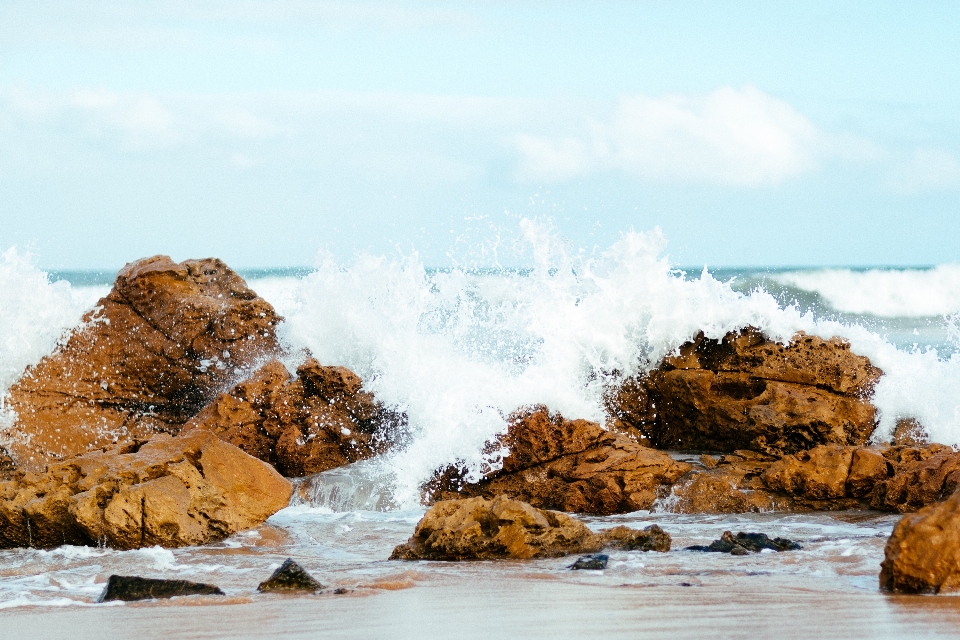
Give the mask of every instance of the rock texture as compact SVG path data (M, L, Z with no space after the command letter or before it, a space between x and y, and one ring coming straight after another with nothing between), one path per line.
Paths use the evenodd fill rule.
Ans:
M960 591L960 493L955 493L946 500L904 517L897 524L885 548L885 558L881 566L880 581L881 588L895 592L914 593L944 593Z
M671 537L661 528L655 524L646 527L642 530L637 530L621 525L600 533L607 545L630 551L646 551L669 552L671 547Z
M279 591L288 592L312 592L322 589L323 585L316 580L304 569L288 557L273 573L269 578L258 586L258 591L263 592Z
M642 378L629 380L608 393L607 404L611 427L664 450L726 452L748 449L777 457L806 450L821 444L864 445L875 429L875 411L868 399L881 373L867 358L851 353L849 344L837 337L827 340L798 333L786 347L768 339L759 331L749 327L714 341L701 335L679 348L679 353L665 358L660 366Z
M745 555L749 553L757 553L762 550L767 549L779 552L790 550L798 550L802 548L799 544L788 539L778 537L772 539L764 533L747 533L741 532L734 536L729 530L722 534L721 538L706 546L698 545L687 547L687 550L698 551L728 553L735 555Z
M18 478L0 484L0 547L26 547L49 548L63 544L104 545L123 550L156 545L175 547L211 542L259 524L288 504L293 486L269 466L203 430L175 438L163 433L146 442L106 451L98 451L51 465L44 474L19 474Z
M455 468L447 469L427 486L429 500L443 500L464 497L481 496L490 498L500 495L528 502L538 508L603 515L649 509L657 497L667 491L670 485L690 470L690 464L676 461L668 454L642 446L626 436L605 430L598 424L584 420L567 420L558 414L551 415L545 407L537 406L512 415L506 436L490 447L504 447L510 452L503 460L502 468L475 484L465 483Z
M293 378L281 362L274 360L266 363L249 378L217 397L184 426L184 432L199 429L208 430L253 456L273 464L286 477L297 477L317 473L370 457L383 451L396 437L405 421L404 416L389 411L369 393L363 391L361 379L346 368L320 365L314 358L308 358Z
M243 280L218 259L190 260L178 264L165 256L154 256L127 265L119 272L112 290L55 352L28 369L9 392L8 406L16 412L17 421L2 443L19 468L38 472L50 461L67 458L107 445L128 443L161 432L174 433L218 392L262 358L278 351L274 330L280 320L271 306L248 288Z
M158 599L192 595L224 595L223 591L214 585L178 580L152 579L133 576L127 576L111 575L105 588L97 602L119 601L135 601L147 599Z

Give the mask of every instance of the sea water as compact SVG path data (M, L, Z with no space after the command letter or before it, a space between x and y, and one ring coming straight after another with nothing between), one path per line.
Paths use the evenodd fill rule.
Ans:
M0 609L92 603L110 572L214 580L232 597L259 602L250 590L288 555L304 563L324 583L371 595L412 586L511 576L566 585L741 589L732 583L748 575L750 588L876 594L877 572L884 542L897 518L885 514L684 516L656 512L589 520L591 527L657 522L674 536L675 547L707 542L726 530L758 530L799 539L806 549L794 554L761 554L744 561L687 552L664 554L615 553L608 571L592 577L567 572L563 560L452 566L385 562L391 549L409 536L421 513L419 485L441 465L460 459L474 477L499 463L503 452L484 452L483 444L506 429L506 416L520 406L539 402L568 417L603 421L601 398L605 385L650 368L700 330L713 339L748 324L759 328L772 338L786 342L797 330L824 337L841 336L885 372L872 397L879 416L878 440L888 437L899 418L916 417L935 441L960 445L960 265L919 268L692 269L673 266L665 256L666 242L659 232L629 232L603 251L581 252L540 224L525 220L520 226L531 260L522 268L431 269L414 254L392 258L363 254L346 263L321 255L312 269L242 272L251 287L285 316L278 333L290 353L290 368L309 351L324 364L346 366L358 373L378 398L409 416L406 446L379 459L307 479L310 498L279 513L263 526L214 545L173 551L157 549L122 552L99 549L0 550ZM12 249L0 254L0 393L29 366L51 350L109 288L115 274L41 272L24 254ZM9 410L0 408L0 433L13 425Z

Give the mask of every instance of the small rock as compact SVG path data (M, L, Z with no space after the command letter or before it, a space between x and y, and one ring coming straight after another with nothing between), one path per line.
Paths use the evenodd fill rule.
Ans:
M729 553L733 555L746 555L751 552L758 552L764 549L770 549L776 551L797 550L802 548L799 544L790 540L778 537L773 539L762 533L746 533L740 532L735 536L729 531L725 531L720 539L707 546L701 545L689 546L687 550L707 552L714 552Z
M133 576L127 576L111 575L103 592L97 602L105 602L117 600L126 601L134 601L148 599L157 599L191 595L225 595L220 589L214 585L178 580L152 579Z
M583 556L579 558L571 565L568 568L572 570L603 570L606 568L609 558L609 556L605 554L593 554L591 555Z
M619 526L604 532L600 534L608 544L626 550L652 551L665 552L669 551L671 547L671 537L656 524L647 527L642 530L637 530L624 526Z
M277 591L307 591L312 592L325 588L304 569L288 557L283 563L269 578L258 586L258 591L262 592Z

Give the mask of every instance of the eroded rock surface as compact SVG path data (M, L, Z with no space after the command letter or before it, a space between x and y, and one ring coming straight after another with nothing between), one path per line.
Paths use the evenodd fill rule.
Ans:
M273 573L270 577L258 586L258 591L263 592L279 591L284 592L314 592L323 588L323 585L314 578L302 567L289 557Z
M105 588L97 602L122 601L135 601L149 599L164 599L178 596L199 595L224 595L223 591L214 585L180 580L154 579L130 576L111 575Z
M955 493L944 501L927 507L906 516L899 521L885 547L885 558L881 566L880 581L881 588L895 592L914 593L944 593L960 591L960 493Z
M119 272L112 290L54 352L29 369L9 391L8 406L16 412L18 422L6 432L3 445L20 469L40 472L49 461L67 458L101 447L145 439L158 432L174 433L216 394L262 358L278 351L274 330L280 319L270 305L248 288L243 280L218 259L190 260L178 264L165 256L155 256L128 264Z
M293 486L267 464L248 455L210 433L199 430L183 436L156 435L148 442L105 451L97 451L51 465L43 474L21 474L15 479L0 484L0 547L26 547L49 548L63 544L104 545L119 549L132 549L156 545L171 547L194 545L215 541L259 524L288 504Z
M749 553L758 553L763 550L767 549L779 552L790 550L798 550L802 548L799 544L788 539L778 537L772 539L764 533L748 533L740 532L735 536L729 531L725 531L719 539L714 541L709 545L696 545L687 547L687 550L709 552L729 553L733 555L745 555Z
M404 416L388 410L369 393L363 391L360 378L344 367L323 366L312 357L298 368L295 378L278 359L266 363L249 378L217 397L184 426L184 432L199 429L208 430L253 456L273 464L287 477L297 477L317 473L370 457L383 451L398 433L404 422Z
M474 485L466 483L456 469L447 469L426 488L431 500L479 496L490 498L500 495L527 502L538 508L603 515L649 509L656 499L691 468L689 464L675 461L669 454L643 446L626 436L605 430L598 424L584 420L567 420L558 414L551 415L545 407L540 406L516 413L511 419L507 433L498 444L506 447L509 453L503 460L503 467Z
M609 392L607 402L611 427L664 450L732 452L736 450L751 450L779 457L825 444L864 445L875 429L875 411L868 399L881 373L867 358L852 353L848 343L837 337L827 340L798 333L786 347L768 339L759 331L749 327L714 341L701 335L680 347L678 355L666 357L659 367L640 379L631 379Z

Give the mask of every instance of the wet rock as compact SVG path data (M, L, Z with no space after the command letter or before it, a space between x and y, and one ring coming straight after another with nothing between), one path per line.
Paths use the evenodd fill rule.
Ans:
M687 550L709 552L730 553L734 555L745 555L751 552L756 553L764 549L768 549L776 551L797 550L802 548L799 544L790 540L778 537L773 539L762 533L748 533L740 532L735 536L729 531L725 531L719 540L714 541L709 546L697 545L687 547Z
M27 370L10 389L6 405L16 412L16 423L5 431L2 444L21 470L40 472L48 462L68 458L101 447L146 439L158 432L179 433L180 427L215 395L263 357L279 351L274 331L280 319L270 305L248 288L242 278L217 259L189 260L178 264L165 256L154 256L127 265L119 272L112 290L54 352Z
M865 498L870 496L878 485L894 473L892 466L879 449L865 447L857 449L853 452L850 469L846 482L846 489L847 495L857 498Z
M864 445L875 429L875 411L868 399L881 373L867 358L853 354L848 343L837 337L827 340L798 333L786 347L770 340L759 331L749 327L716 340L705 338L703 334L680 347L678 354L665 358L659 367L643 377L631 379L607 393L606 405L613 430L629 432L660 449L729 452L739 449L754 450L779 457L812 448L821 444Z
M912 511L945 499L954 493L960 483L960 454L948 446L935 444L922 447L893 447L884 451L885 457L894 469L892 477L877 483L871 496L871 507L882 510L897 511L902 513Z
M607 545L630 551L646 551L669 552L671 547L671 537L657 524L646 526L643 530L636 530L622 525L603 532L599 534Z
M605 430L598 424L584 420L567 420L559 414L550 414L545 406L536 406L512 415L506 435L499 442L490 444L491 450L503 447L509 451L500 470L488 474L486 478L475 484L466 483L456 468L447 468L425 487L429 501L477 496L492 497L502 495L527 502L539 508L603 515L649 509L657 497L691 469L689 464L675 461L667 454L641 445L626 436Z
M772 464L773 458L752 452L739 450L734 454L715 456L704 455L700 457L702 469L696 467L674 485L669 496L658 504L658 508L675 513L740 513L788 509L790 505L771 494L759 480L759 476Z
M479 560L503 558L525 559L597 552L604 546L602 538L594 534L580 521L564 513L534 508L529 504L498 495L493 501L481 497L438 502L429 509L418 524L413 535L407 543L397 546L390 557L395 560Z
M960 591L960 493L955 493L944 501L924 508L917 512L903 517L897 524L885 547L885 557L881 566L880 585L883 590L906 593L946 593Z
M156 545L175 547L208 543L259 524L288 504L293 486L267 464L248 455L208 432L198 431L175 438L163 433L147 441L105 451L97 451L51 465L43 474L22 474L16 479L0 484L0 547L26 547L49 548L63 544L103 545L118 549L132 549Z
M786 456L771 465L761 476L763 483L771 490L817 500L843 498L846 494L846 487L855 448L833 445L821 445L809 450Z
M605 554L593 554L591 555L583 556L579 558L571 565L568 568L572 570L603 570L606 568L609 558L609 556Z
M892 444L906 446L921 446L929 443L929 436L926 430L920 422L913 418L901 418L896 421L895 429L893 435Z
M126 601L135 601L149 599L158 599L192 595L224 595L223 591L214 585L178 580L152 579L133 576L127 576L111 575L105 588L98 600L99 603L117 600Z
M405 421L403 416L388 410L369 393L363 391L361 379L345 367L323 366L313 358L309 358L298 368L295 378L278 359L267 362L250 377L217 397L184 426L184 432L199 429L208 430L253 456L273 464L286 477L297 477L318 473L373 456L381 452L396 439Z
M313 592L324 588L322 584L317 581L304 569L288 557L273 573L269 578L258 586L258 591L264 592L277 591L302 591Z

